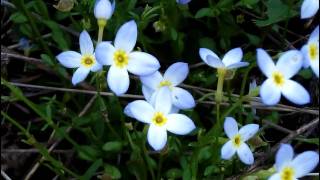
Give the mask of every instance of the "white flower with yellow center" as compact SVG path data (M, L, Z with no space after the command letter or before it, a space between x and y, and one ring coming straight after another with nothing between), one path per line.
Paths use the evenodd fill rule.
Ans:
M252 153L249 147L245 142L255 135L259 129L259 125L255 124L250 124L243 126L239 131L237 123L234 118L230 117L226 117L224 124L224 130L227 136L230 140L226 143L223 146L221 150L221 158L227 160L231 159L234 154L237 153L241 161L246 164L249 165L253 164L254 160L253 154Z
M285 98L294 103L300 105L305 104L310 102L310 96L303 86L294 81L290 79L292 77L301 69L303 61L301 52L296 50L290 50L282 54L279 59L275 65L271 58L264 49L257 49L257 63L259 67L264 74L268 79L261 85L260 90L260 95L263 103L267 105L273 105L277 104L280 100L282 93Z
M170 113L171 107L171 99L170 92L169 88L165 87L160 90L156 98L154 106L146 101L142 100L137 100L129 103L125 109L130 110L128 111L125 110L125 114L142 122L150 125L148 130L147 137L148 142L154 150L160 150L164 148L166 144L167 140L167 131L179 135L185 135L189 133L196 128L192 120L188 117L186 115L174 113ZM131 108L126 108L129 106Z
M183 82L186 78L189 72L188 64L186 63L178 62L171 65L165 72L163 76L159 71L147 76L141 76L140 78L143 85L142 87L142 91L147 101L153 104L156 96L160 89L167 86L170 90L170 94L172 99L173 107L174 111L178 111L178 109L189 109L195 107L195 101L192 95L187 91L177 86Z
M281 145L276 155L276 159L275 166L277 173L273 175L268 179L271 180L296 180L306 175L312 171L317 165L319 161L319 154L313 151L306 151L294 157L294 151L291 145L287 144L281 144Z
M303 54L304 58L304 62L303 66L306 68L310 66L311 66L311 68L318 78L319 76L319 26L317 26L313 32L311 34L306 45L303 46L301 51Z
M114 42L114 46L108 42L102 42L97 45L95 54L97 61L104 65L111 65L107 77L107 81L110 89L117 95L122 95L128 90L129 86L129 76L128 71L134 75L143 76L151 74L158 70L160 67L158 60L153 56L149 54L144 52L132 51L136 43L137 37L137 24L132 20L127 22L120 27L118 31Z
M213 52L211 50L204 48L200 48L199 51L200 56L203 61L210 66L214 68L221 69L233 69L247 66L250 64L247 62L241 62L243 55L242 49L240 48L236 48L232 49L226 53L222 59L222 60Z
M86 78L90 71L94 72L98 71L102 69L102 66L96 61L95 57L93 44L89 34L85 31L83 31L80 35L79 41L81 54L77 52L73 51L67 51L63 52L56 56L56 57L60 63L64 66L68 68L78 68L73 75L72 80L73 85L75 85L80 82L84 80Z
M115 7L115 0L113 0L113 3L112 3L108 0L96 0L94 8L94 14L97 19L101 19L106 20L110 19L114 11Z
M301 7L301 19L304 19L309 18L315 15L317 12L319 8L319 0L304 0Z

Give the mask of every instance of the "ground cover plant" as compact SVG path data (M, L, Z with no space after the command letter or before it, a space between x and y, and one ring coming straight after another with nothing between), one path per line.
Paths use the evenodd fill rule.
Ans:
M319 117L319 27L317 22L319 1L311 0L143 0L96 0L61 0L53 1L31 0L2 0L1 6L1 178L6 179L122 179L193 179L241 179L245 180L268 179L273 180L318 179L319 145L318 131Z

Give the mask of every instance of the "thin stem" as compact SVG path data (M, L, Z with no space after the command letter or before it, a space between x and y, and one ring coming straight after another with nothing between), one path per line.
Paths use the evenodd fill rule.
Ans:
M216 102L218 103L222 102L223 94L223 85L226 72L226 69L219 68L218 71L218 81L216 95Z
M105 19L98 19L97 21L99 29L98 32L98 37L97 44L101 42L102 41L104 29L107 23L107 20Z

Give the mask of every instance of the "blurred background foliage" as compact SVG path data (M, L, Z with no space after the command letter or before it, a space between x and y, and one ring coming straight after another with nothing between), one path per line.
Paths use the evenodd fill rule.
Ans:
M59 65L54 56L62 51L79 49L78 38L80 32L86 28L93 40L97 39L98 27L93 14L94 0L65 0L53 1L31 0L1 1L1 56L5 55L2 64L1 82L2 134L2 149L28 149L33 147L40 153L12 154L1 154L3 161L22 161L7 165L6 169L15 180L29 175L34 179L40 178L115 179L224 179L246 172L246 167L236 158L230 161L220 160L220 148L227 140L222 131L213 132L212 128L216 121L216 114L214 106L210 104L198 104L194 110L182 111L195 121L197 129L188 136L181 137L170 135L165 149L159 153L153 151L146 143L147 128L137 121L124 116L123 107L133 100L129 97L121 98L99 94L95 95L50 89L17 88L8 82L33 84L50 87L73 88L69 79L72 72ZM112 41L118 28L126 21L133 19L137 22L139 30L137 48L156 56L162 65L161 70L178 61L187 62L192 68L185 84L192 85L191 91L196 99L211 101L212 93L200 88L216 89L216 71L209 67L200 65L201 60L198 53L200 47L209 48L222 57L230 48L241 47L245 53L244 60L250 62L250 67L237 70L231 79L225 84L229 105L221 108L223 116L234 116L240 124L255 123L263 124L261 119L267 119L271 122L295 130L315 116L301 113L286 113L261 109L255 115L251 108L246 108L242 99L231 95L234 93L244 97L248 92L249 82L255 78L260 85L264 77L256 67L255 48L262 47L266 49L276 58L283 51L294 48L298 49L307 41L307 36L317 24L312 19L301 21L299 12L302 0L193 0L187 5L177 4L175 0L116 0L116 9L104 32L104 41ZM257 157L287 135L267 126L250 144L257 152ZM319 92L317 82L309 69L305 69L295 78L307 88L313 97L313 101L310 107L318 107ZM90 75L77 89L109 91L105 81L106 68L102 72ZM316 131L307 138L302 136L292 141L301 145L300 149L317 148L319 144L315 135ZM248 179L265 179L272 171L273 157L263 163L265 170L243 178ZM141 83L133 77L128 94L141 95ZM9 60L6 53L35 58L23 61ZM30 173L41 156L44 158L34 172ZM50 153L53 147L65 153ZM293 105L284 100L284 104Z

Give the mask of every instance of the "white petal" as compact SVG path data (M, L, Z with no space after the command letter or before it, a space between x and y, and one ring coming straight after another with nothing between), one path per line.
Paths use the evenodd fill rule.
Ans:
M302 86L296 82L292 80L286 80L283 86L281 91L284 96L290 101L296 104L301 105L306 104L310 102L310 96L306 89Z
M172 106L169 114L173 114L178 113L180 109L177 107L173 105Z
M310 61L310 65L313 71L318 78L319 78L319 57L318 60Z
M184 5L189 3L191 0L176 0L177 3L182 4Z
M224 123L224 129L225 133L229 139L233 138L238 132L238 126L236 120L232 117L226 117Z
M309 40L308 38L308 43L311 42L315 42L319 41L319 24L313 31L310 35Z
M241 61L243 56L243 53L241 48L235 48L233 49L232 49L226 53L222 60L222 61L225 66L229 66L233 64L237 63Z
M160 127L156 125L152 124L150 124L150 125L147 136L148 142L154 150L158 151L162 149L163 149L166 144L167 140L167 133L165 128L164 127Z
M269 176L268 180L281 180L281 176L280 173L275 173L277 174L273 174L270 178Z
M63 52L56 56L56 57L61 64L65 67L70 68L75 68L80 66L81 57L82 57L80 53L73 51L66 51L64 52Z
M163 112L161 113L168 114L170 112L172 104L171 95L171 93L168 87L161 87L157 93L155 103L155 110L158 111Z
M254 159L253 155L249 147L246 143L242 143L238 149L237 148L237 153L241 161L245 164L249 165L253 164L254 160Z
M132 108L131 105L133 103L129 103L124 109L124 114L128 116L129 117L134 118L136 117L132 114L131 109Z
M276 169L278 172L286 165L291 162L292 158L293 160L294 152L292 146L288 144L281 144L279 150L277 152L275 159L275 165Z
M142 91L143 95L146 100L146 101L150 103L151 101L150 100L152 96L152 95L155 91L152 89L144 85L142 85Z
M109 0L97 0L95 4L94 10L94 14L97 19L110 19L110 17L111 17L113 13L113 9L111 4Z
M232 142L233 141L227 141L229 142L225 143L221 149L221 158L227 160L231 159L232 156L236 153L236 149L233 147Z
M189 133L195 129L195 125L191 119L185 115L181 114L170 114L167 116L168 120L166 126L168 131L175 134L180 135L185 135Z
M164 79L166 80L168 80L173 84L171 85L176 86L182 83L186 78L189 72L188 64L187 63L177 62L168 67L164 74Z
M143 85L148 87L154 90L156 90L158 87L161 81L163 81L163 78L160 72L158 71L156 71L156 72L150 75L142 76L140 76L140 79Z
M298 178L302 177L311 172L316 167L319 162L319 154L315 152L311 151L306 151L296 156L292 162L292 166L295 170L295 177Z
M80 35L79 41L81 54L83 55L88 54L93 54L94 50L93 44L90 36L87 31L82 31Z
M153 56L147 53L143 52L133 52L129 54L129 58L128 71L135 75L142 76L149 75L157 71L160 67L159 61Z
M305 45L300 49L302 50L300 50L303 55L303 66L304 68L308 68L310 65L310 60L308 52L308 47L309 46Z
M215 53L210 50L206 48L200 48L199 51L200 56L203 61L210 66L216 68L220 68L224 67L224 65L220 59Z
M267 105L273 105L277 104L280 100L281 96L281 90L274 84L272 79L266 79L262 85L261 84L260 91L260 96L262 100L263 103Z
M116 49L119 49L124 50L128 53L132 51L136 43L137 37L137 25L134 19L123 24L119 29L116 35L116 37L114 43Z
M137 100L128 104L126 108L128 109L129 113L127 114L128 116L132 115L135 119L144 123L150 123L155 112L153 107L147 102L143 100ZM126 114L126 111L125 112Z
M276 64L276 67L278 71L279 71L288 79L295 75L301 68L303 63L303 57L301 52L297 50L289 50L282 54Z
M257 63L261 71L263 72L265 76L270 77L272 76L272 74L276 68L275 69L275 65L272 59L267 52L263 49L259 48L258 50L257 48Z
M89 69L93 72L96 72L101 70L102 69L102 65L96 61L95 64Z
M252 137L257 133L259 129L259 125L257 124L248 124L244 126L239 130L239 134L241 135L243 141L247 141L248 140Z
M233 69L247 66L250 64L247 62L239 62L237 63L232 64L228 66L227 65L227 69Z
M105 65L111 65L113 64L113 60L115 49L109 42L102 42L98 44L95 51L95 55L96 59L100 64Z
M194 107L195 105L195 101L192 95L187 91L181 88L177 87L173 87L172 94L172 103L177 107L181 109L189 109Z
M80 82L81 82L86 78L90 71L90 69L83 67L79 67L75 72L72 77L72 84L75 85L79 83Z
M309 18L315 15L317 12L319 8L319 1L317 0L304 0L301 7L301 18L304 19Z
M127 70L124 68L118 68L115 66L111 66L108 73L107 78L108 85L111 90L118 96L119 96L127 92L127 89L128 91L130 81L129 80L129 76Z
M116 4L115 0L113 0L112 5L112 15L114 12Z
M208 55L210 55L214 57L219 59L219 58L214 52L209 49L205 48L200 48L199 50L199 54L202 60L206 62L207 64L206 60Z

